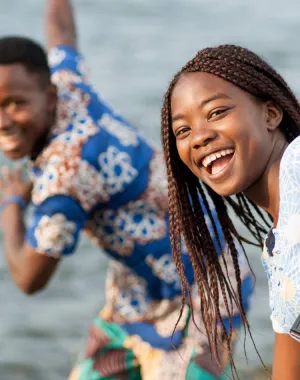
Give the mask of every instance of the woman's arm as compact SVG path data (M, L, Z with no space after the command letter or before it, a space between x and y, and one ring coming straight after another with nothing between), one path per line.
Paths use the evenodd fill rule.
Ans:
M274 355L272 376L272 380L300 380L300 343L286 334L275 333L275 338Z

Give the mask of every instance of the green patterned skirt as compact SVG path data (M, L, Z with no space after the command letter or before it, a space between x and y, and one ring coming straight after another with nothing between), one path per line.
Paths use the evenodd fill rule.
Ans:
M135 335L129 335L123 330L121 326L115 323L109 323L97 317L90 328L86 351L83 360L75 367L70 375L69 380L157 380L161 379L168 380L219 380L228 379L228 375L221 371L219 367L212 357L207 343L203 337L197 341L195 338L199 332L190 320L182 345L176 350L166 351L153 348L139 336ZM221 356L223 368L228 368L228 355L224 352Z

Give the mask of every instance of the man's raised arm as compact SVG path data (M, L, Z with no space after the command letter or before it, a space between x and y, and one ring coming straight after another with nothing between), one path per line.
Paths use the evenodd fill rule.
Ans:
M71 1L67 0L47 0L46 5L46 17L45 21L47 42L48 49L58 45L64 45L72 47L77 48L77 41L75 21L73 15L73 11Z

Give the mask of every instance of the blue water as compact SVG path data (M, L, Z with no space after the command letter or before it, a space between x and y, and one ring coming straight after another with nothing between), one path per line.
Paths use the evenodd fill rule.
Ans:
M125 0L119 2L96 0L75 1L81 49L86 56L94 85L107 100L116 107L147 136L159 144L159 119L162 96L173 74L201 48L222 43L239 43L263 55L282 73L296 92L300 91L300 46L299 42L300 28L299 18L300 4L295 0L265 0L259 4L245 0L228 1L202 0ZM107 262L103 254L83 239L78 251L74 256L64 260L49 286L43 293L30 298L21 294L10 279L3 256L0 252L0 378L4 380L65 380L71 365L83 344L87 326L103 302L103 288ZM43 0L11 0L0 2L0 35L11 34L24 34L44 42L43 27ZM270 326L266 283L260 262L260 252L253 249L248 251L258 280L250 320L258 348L266 362L271 361L273 336ZM248 367L255 367L259 362L250 343L248 347L249 358ZM241 369L246 367L240 343L237 353L237 360Z

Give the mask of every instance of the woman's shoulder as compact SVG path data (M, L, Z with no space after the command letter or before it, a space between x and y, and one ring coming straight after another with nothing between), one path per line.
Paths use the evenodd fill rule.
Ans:
M299 136L289 144L284 153L280 163L280 177L279 175L280 183L280 192L287 190L287 186L290 190L292 185L297 186L299 189L300 183L300 136Z
M299 136L290 143L286 149L283 155L280 166L281 166L281 169L285 169L286 166L290 166L294 164L300 163L300 136Z
M291 142L284 152L280 165L279 181L280 203L279 217L278 226L284 226L299 225L300 217L300 146L300 137L297 138ZM289 230L294 231L294 227Z

